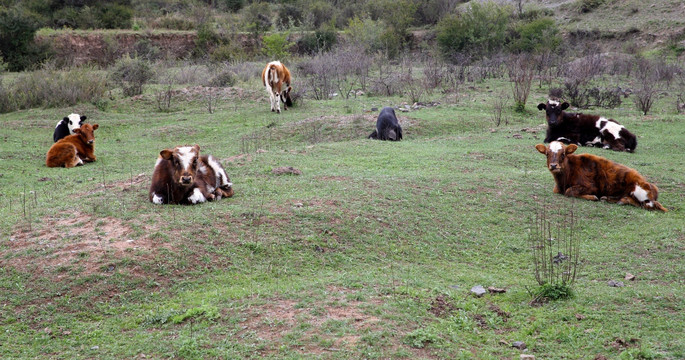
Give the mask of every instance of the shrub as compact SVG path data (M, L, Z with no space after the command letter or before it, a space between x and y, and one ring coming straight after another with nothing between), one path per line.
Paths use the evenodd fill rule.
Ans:
M544 302L548 300L557 300L572 297L573 293L571 288L576 278L578 266L580 262L579 255L579 240L575 231L577 223L572 209L565 213L560 210L557 215L544 208L536 211L529 237L529 241L533 254L534 274L539 287L533 294L536 302Z
M513 96L515 103L515 110L518 112L523 112L525 107L530 90L534 74L534 60L528 55L520 55L511 59L508 63L508 73L512 86Z
M284 4L279 8L278 15L278 21L279 25L283 28L297 27L302 25L303 16L303 12L301 7L293 4Z
M91 68L80 68L68 71L41 70L23 73L16 78L13 84L9 84L4 87L0 86L0 111L5 112L28 108L72 106L81 102L88 102L95 103L102 97L106 90L106 77L103 72L97 71Z
M577 2L579 10L582 13L586 13L591 12L602 5L606 1L604 0L578 0Z
M133 58L126 56L118 60L113 67L110 73L110 79L116 84L122 88L124 96L133 96L142 94L144 85L153 77L154 73L147 61L137 58Z
M317 30L313 33L308 33L299 40L297 44L300 51L308 54L312 54L329 51L337 42L337 33L333 27L327 27Z
M541 52L545 50L555 51L561 43L558 26L554 20L550 18L540 18L529 22L518 25L515 30L516 38L510 44L510 50L517 52Z
M191 30L195 28L195 23L184 18L176 16L166 16L158 19L153 25L162 28L173 30Z
M245 2L245 0L222 0L221 2L224 7L228 10L235 12L239 11L244 6Z
M350 42L356 43L362 45L365 49L367 53L374 53L381 49L380 41L380 37L384 30L385 26L382 22L377 22L367 17L362 19L357 16L349 21L348 27L345 29Z
M270 18L266 15L264 15L264 10L269 9L269 5L265 3L261 2L254 2L243 10L244 15L243 16L245 23L245 29L254 35L258 35L263 33L271 29L272 25Z
M132 27L133 10L127 6L119 4L106 3L99 5L99 15L98 17L103 27L110 29L128 29Z
M34 18L29 15L25 12L17 9L4 9L0 8L0 53L3 57L9 71L20 71L25 69L45 58L44 50L40 49L34 42L34 36L37 29L38 25Z
M228 87L233 86L236 82L236 75L234 72L227 69L224 70L215 75L210 81L208 85L214 87Z
M439 22L436 31L438 45L446 59L452 58L455 53L466 52L476 56L482 56L496 51L504 46L512 12L511 7L499 5L492 2L482 3L473 3L469 9L459 14L445 17Z
M263 43L263 51L266 56L271 59L278 59L282 60L290 56L290 49L296 44L287 39L287 34L274 33L270 35L264 35L262 39Z
M195 48L192 53L197 57L204 56L211 52L211 51L216 45L220 43L220 37L214 30L210 24L204 23L198 28L196 37L195 42Z

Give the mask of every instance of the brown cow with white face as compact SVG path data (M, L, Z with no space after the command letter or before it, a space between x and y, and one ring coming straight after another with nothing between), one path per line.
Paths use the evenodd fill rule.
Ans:
M84 162L93 162L97 160L94 154L94 131L100 126L97 124L84 124L79 128L74 129L74 134L62 138L52 145L46 156L46 165L49 167L64 167L69 168L84 164Z
M271 111L274 112L280 113L280 102L283 101L284 105L284 110L287 110L288 106L292 106L292 100L290 96L290 93L292 89L290 85L291 77L289 70L283 64L278 61L272 61L267 64L263 70L262 75L263 84L268 92L270 97Z
M576 197L594 201L602 200L622 204L628 204L650 210L668 211L657 201L658 195L658 187L648 182L635 170L602 157L589 154L572 154L579 148L574 144L566 145L558 141L553 141L548 148L543 144L536 145L536 149L547 157L547 167L554 177L555 185L553 192L571 197Z
M200 156L200 148L198 144L193 146L178 146L172 149L162 150L154 168L151 187L150 186L149 200L156 204L195 204L219 199L233 195L232 185L225 171L215 158L210 155L206 156Z

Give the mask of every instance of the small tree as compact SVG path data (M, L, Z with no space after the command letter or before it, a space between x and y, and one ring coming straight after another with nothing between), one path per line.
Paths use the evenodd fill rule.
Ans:
M127 55L117 61L110 73L110 79L116 84L122 88L124 96L133 96L142 94L144 85L155 75L148 62L137 58L132 58Z
M637 80L637 88L634 93L636 108L646 115L657 100L657 94L659 90L658 81L658 74L653 63L647 59L637 59L635 72Z
M577 224L574 213L572 209L565 213L560 210L558 214L554 214L543 207L536 212L529 238L529 243L532 250L535 278L540 287L535 293L537 301L555 300L569 297L573 295L571 287L575 281L580 262L579 251L579 240L576 236L575 228Z
M263 50L264 54L270 59L285 59L289 57L290 53L289 49L293 47L295 43L288 40L286 34L275 33L270 35L264 35L262 39L263 43Z
M508 64L508 72L512 87L514 102L515 100L515 110L521 112L525 110L525 107L530 90L535 71L535 64L532 58L528 55L520 55L514 57Z

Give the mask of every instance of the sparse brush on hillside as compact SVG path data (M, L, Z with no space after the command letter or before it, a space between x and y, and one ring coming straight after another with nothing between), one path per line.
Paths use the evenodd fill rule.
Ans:
M22 73L12 82L6 82L0 85L0 111L4 112L41 107L49 108L54 107L70 106L86 102L95 103L103 96L107 89L107 83L105 73L89 67L83 67L67 71L43 70Z

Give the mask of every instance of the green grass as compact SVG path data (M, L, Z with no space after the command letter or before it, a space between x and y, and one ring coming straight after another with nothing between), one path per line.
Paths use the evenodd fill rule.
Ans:
M2 115L0 135L0 358L8 358L162 358L398 358L515 359L521 352L507 344L524 340L528 352L542 359L647 358L685 358L683 280L685 177L681 144L685 129L682 117L669 112L669 102L661 100L651 116L641 117L629 101L603 115L613 117L639 136L636 154L581 148L635 168L660 187L660 202L671 211L661 214L632 207L575 200L552 194L553 181L534 145L544 139L544 127L536 134L520 131L543 124L543 114L534 109L545 93L535 87L525 114L509 112L510 125L496 128L489 118L490 94L486 87L502 88L509 85L494 81L477 85L456 103L446 96L437 107L399 114L406 140L396 143L366 140L376 121L369 109L402 102L401 98L366 98L319 102L308 100L279 116L270 112L264 91L255 84L246 85L246 96L220 102L215 114L208 114L202 101L175 100L174 112L158 113L151 88L143 100L115 99L104 113L88 103L69 109L28 110ZM532 212L539 207L573 208L578 218L582 266L571 298L531 307L535 284L527 241ZM223 162L237 192L233 198L195 206L153 206L146 198L155 157L162 148L196 143ZM95 134L97 162L73 169L48 169L43 162L56 121L73 111L88 115L88 122L101 124ZM474 298L468 290L477 284L507 288L507 293ZM301 176L273 175L272 168L291 165L303 171ZM607 286L607 280L622 280L627 271L638 277L621 289ZM446 311L435 311L441 301Z

